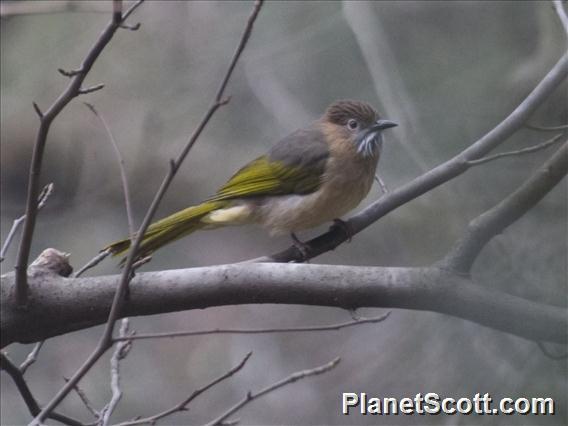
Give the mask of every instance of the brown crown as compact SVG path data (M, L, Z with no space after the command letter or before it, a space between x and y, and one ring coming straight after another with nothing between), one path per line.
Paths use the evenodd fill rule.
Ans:
M330 105L325 112L324 118L328 121L336 124L343 125L347 124L348 120L352 118L368 125L374 122L378 119L378 113L370 104L363 102L351 100L339 100Z

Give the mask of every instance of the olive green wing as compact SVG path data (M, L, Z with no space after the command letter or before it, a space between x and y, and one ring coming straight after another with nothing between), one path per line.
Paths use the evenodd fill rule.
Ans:
M216 201L232 199L274 195L307 194L316 191L321 185L326 163L329 156L329 150L320 131L315 128L300 130L283 139L270 150L268 154L260 157L249 163L232 176L210 201Z

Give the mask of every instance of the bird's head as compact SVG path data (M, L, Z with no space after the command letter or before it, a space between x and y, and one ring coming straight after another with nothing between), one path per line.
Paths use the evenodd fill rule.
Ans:
M380 118L377 112L372 106L367 103L353 100L341 100L335 102L328 107L322 119L326 123L328 123L333 126L334 132L340 138L354 144L358 153L365 157L375 156L380 151L382 144L382 131L389 128L399 125L392 121Z

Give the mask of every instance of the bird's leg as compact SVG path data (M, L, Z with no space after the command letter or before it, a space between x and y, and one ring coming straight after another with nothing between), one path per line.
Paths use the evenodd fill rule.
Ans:
M293 241L293 245L299 250L301 254L303 259L301 260L304 262L309 262L309 257L310 249L309 245L303 242L296 236L294 232L291 232L290 235Z
M351 242L352 238L355 234L355 233L352 227L349 223L337 218L333 220L333 224L330 229L336 228L340 228L344 233L347 237L347 242Z

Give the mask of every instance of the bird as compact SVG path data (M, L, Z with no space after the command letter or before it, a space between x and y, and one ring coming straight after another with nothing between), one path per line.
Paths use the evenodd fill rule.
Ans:
M270 148L267 153L251 161L235 173L214 195L198 205L188 207L153 223L148 227L139 246L138 259L149 256L164 245L199 230L206 230L230 225L259 224L272 235L290 234L294 243L305 256L306 248L295 233L332 221L337 225L347 225L339 218L357 207L366 196L372 187L383 144L383 131L399 124L380 117L378 113L369 103L352 100L338 100L328 106L321 118L283 138ZM129 249L131 240L127 238L111 244L101 250L116 255L122 255Z

